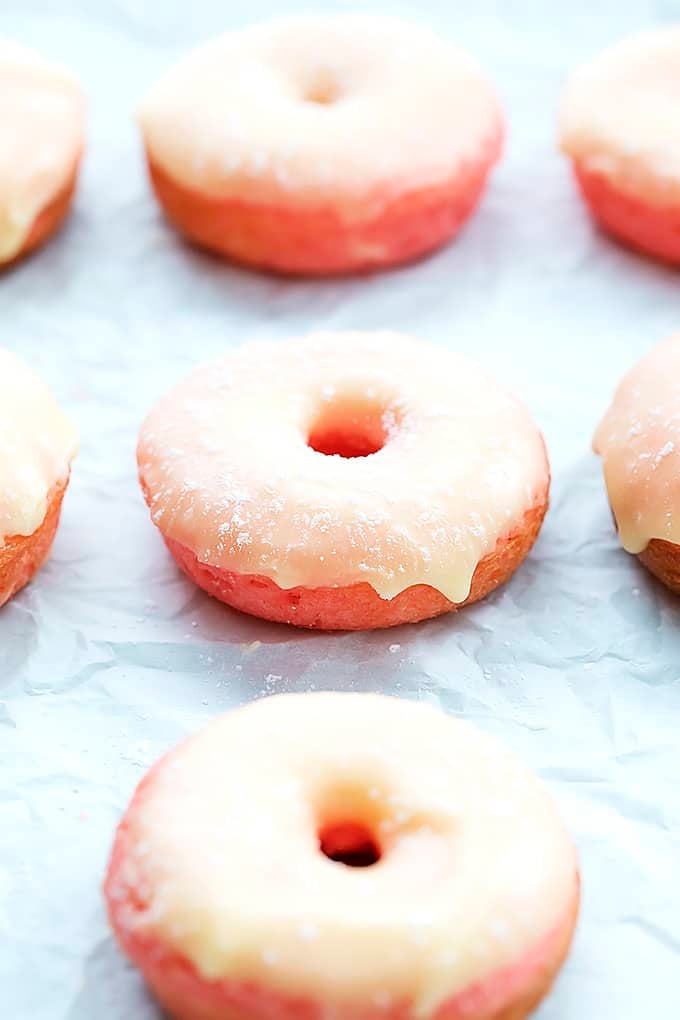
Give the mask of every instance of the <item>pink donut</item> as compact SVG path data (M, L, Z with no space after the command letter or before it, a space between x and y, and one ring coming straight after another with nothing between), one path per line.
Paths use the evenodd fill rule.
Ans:
M602 458L607 493L622 545L630 553L637 555L642 563L671 590L680 593L680 394L677 387L680 374L680 333L676 333L644 356L624 377L595 434L593 448Z
M165 1008L178 1020L435 1020L522 1020L546 994L568 950L578 913L579 889L576 852L545 789L509 750L469 725L427 706L374 695L326 693L269 697L226 714L161 760L142 781L118 829L104 886L110 919L119 941Z
M69 481L71 463L78 449L77 434L45 385L33 372L11 353L0 347L0 607L27 584L48 557L58 526L63 498Z
M324 629L365 629L421 620L483 597L512 574L532 547L548 505L549 471L543 440L527 411L475 362L397 333L319 333L287 342L249 344L198 370L163 397L143 423L138 444L139 477L153 520L182 569L204 589L235 608L271 620Z
M648 254L680 264L680 141L675 127L680 95L680 27L675 25L633 36L604 51L577 71L568 83L562 102L560 128L562 149L571 157L577 181L594 219L615 238Z
M69 211L75 188L78 168L84 144L85 118L85 102L80 87L68 71L43 59L39 54L12 41L0 37L0 122L3 126L0 141L0 266L8 265L32 251L56 231Z
M383 267L418 257L452 237L477 204L490 168L501 152L502 118L496 97L471 58L427 29L388 17L367 15L291 16L225 35L186 56L153 86L141 107L140 117L153 187L170 221L192 241L241 262L288 273L327 274Z

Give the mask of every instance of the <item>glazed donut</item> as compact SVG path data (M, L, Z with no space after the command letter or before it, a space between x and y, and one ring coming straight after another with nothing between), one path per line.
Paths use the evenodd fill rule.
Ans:
M66 70L45 60L36 53L8 40L0 38L0 121L3 127L0 142L0 266L12 263L38 246L57 230L69 210L75 187L78 167L84 144L84 100L79 86Z
M568 951L578 913L579 887L576 854L546 790L510 751L468 724L427 706L375 695L320 693L266 698L223 716L161 760L143 779L118 829L104 886L111 923L121 945L170 1015L180 1020L430 1020L522 1020L546 994Z
M561 111L561 147L571 158L579 186L594 218L614 237L644 252L671 262L680 262L680 136L675 128L680 97L680 27L668 27L633 37L609 49L578 70L566 88Z
M63 496L68 483L71 461L77 451L77 440L74 431L44 384L12 354L0 348L0 606L30 580L48 556L58 524Z
M538 533L548 504L549 470L542 437L525 409L473 361L397 333L328 332L286 342L253 342L199 369L162 398L142 425L137 452L141 485L153 519L181 568L206 591L234 607L265 619L324 629L365 629L418 621L481 598L507 579L525 558Z
M680 593L680 393L678 389L680 374L680 332L655 348L633 367L620 383L612 403L595 434L593 448L602 457L607 493L623 547L638 558L657 577L672 590Z
M383 267L418 257L450 239L476 206L489 171L501 153L502 118L496 97L469 56L425 28L380 15L332 15L283 18L226 35L190 53L153 86L141 106L140 117L152 184L168 219L193 242L243 263L286 273L331 274Z

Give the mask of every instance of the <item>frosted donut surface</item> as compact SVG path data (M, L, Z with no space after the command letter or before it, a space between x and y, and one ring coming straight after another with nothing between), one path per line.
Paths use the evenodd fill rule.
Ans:
M609 48L578 70L569 81L562 100L560 119L561 147L586 170L603 175L625 193L636 195L653 204L666 205L680 203L680 123L677 113L680 103L680 25L639 34Z
M71 461L77 451L78 444L75 431L42 381L10 352L0 348L0 547L6 537L32 535L45 518L49 491L57 484L67 482Z
M197 370L160 400L142 425L138 448L140 477L154 521L164 535L191 549L199 561L239 573L266 576L282 588L343 586L366 581L386 600L419 583L432 586L453 602L465 601L477 563L535 506L546 502L549 474L543 440L526 409L474 361L397 333L316 333L287 342L252 342ZM319 424L342 427L349 420L377 433L383 446L369 456L341 457L320 453L308 444Z
M680 332L656 347L632 368L619 385L611 406L597 429L593 444L595 452L602 455L606 487L622 544L627 551L634 554L641 553L652 539L661 539L680 545Z
M140 120L147 147L154 161L181 183L204 194L298 207L322 206L328 202L347 220L371 218L396 191L445 183L500 134L500 112L495 95L472 59L427 28L387 16L353 15L286 17L226 35L191 52L152 86L141 106Z
M37 216L67 185L75 170L83 147L85 105L80 87L68 71L43 59L39 54L7 39L0 38L0 262L9 261L20 251Z

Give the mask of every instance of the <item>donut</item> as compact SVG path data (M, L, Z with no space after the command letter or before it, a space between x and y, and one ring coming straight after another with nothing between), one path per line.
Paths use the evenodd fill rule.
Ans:
M26 585L48 556L58 525L62 501L69 478L71 461L78 448L74 430L59 408L45 385L12 354L0 347L0 606Z
M267 697L221 716L162 759L142 780L117 830L104 887L111 924L120 944L166 1010L179 1020L522 1020L547 993L567 953L578 913L579 883L576 853L547 791L513 753L472 726L425 705L369 694L316 693Z
M424 27L381 15L290 16L227 34L190 53L153 85L142 103L139 116L153 189L169 221L192 242L241 263L289 274L338 274L385 267L417 258L451 238L474 209L502 146L502 115L494 93L471 58Z
M613 401L594 435L593 450L602 457L607 493L622 545L628 552L638 556L639 560L670 589L680 593L680 388L680 332L676 334L644 356L620 382Z
M525 408L474 361L398 333L323 332L284 342L253 341L196 370L157 402L141 427L137 452L140 483L153 520L180 567L202 588L236 609L273 621L329 630L368 629L418 621L478 600L509 578L526 556L539 531L548 504L549 470L543 439Z
M0 38L0 121L3 127L0 143L0 266L11 264L35 249L57 230L69 211L84 143L85 104L81 89L68 71L43 59L40 55L12 41Z
M677 107L680 102L680 26L642 33L609 48L575 73L565 90L561 110L561 148L572 160L576 180L592 215L607 233L635 249L671 263L680 262L680 135L675 128Z

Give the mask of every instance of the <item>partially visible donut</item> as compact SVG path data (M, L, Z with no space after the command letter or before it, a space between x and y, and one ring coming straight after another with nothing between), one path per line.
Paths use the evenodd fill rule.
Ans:
M577 855L545 789L514 755L479 730L426 706L372 695L326 693L270 697L222 716L161 760L143 779L118 829L104 886L110 921L123 949L142 972L154 994L176 1020L494 1020L523 1020L547 993L567 953L579 910Z
M572 160L577 182L595 220L615 238L650 255L675 263L680 262L680 134L677 129L677 111L680 105L680 26L671 26L633 36L601 53L574 74L563 95L560 119L561 147Z
M35 249L57 230L69 211L84 143L85 103L80 87L66 70L45 60L36 53L8 40L0 39L0 178L0 266L12 263Z
M317 333L285 342L248 344L197 370L160 400L142 425L138 446L139 479L154 521L180 566L205 590L235 608L270 620L323 629L366 629L422 620L483 597L513 574L534 543L548 505L549 469L542 437L525 408L474 361L396 333L339 333Z
M680 333L677 333L642 358L626 375L618 387L613 401L596 432L593 443L594 451L602 456L606 488L622 545L629 552L635 554L648 569L673 591L680 593Z
M382 15L293 16L228 34L192 52L158 80L144 100L140 116L153 187L166 215L189 239L220 254L256 266L289 273L328 274L384 267L418 257L452 237L476 205L491 167L500 155L503 119L496 97L471 58L427 29Z
M27 583L47 558L58 526L62 501L69 478L71 461L77 449L76 434L44 384L14 356L0 348L0 606Z

